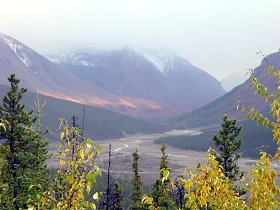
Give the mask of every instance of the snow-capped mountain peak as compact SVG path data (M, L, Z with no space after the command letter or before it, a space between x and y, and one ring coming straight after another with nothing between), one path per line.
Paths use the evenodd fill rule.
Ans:
M95 55L101 54L104 52L100 50L73 50L75 51L68 50L70 51L65 51L59 55L57 56L48 56L48 59L53 62L56 63L60 64L61 63L66 63L70 64L86 66L91 67L95 67L96 65L95 63L91 61L91 57Z
M174 72L176 70L174 67L174 59L176 55L175 54L173 51L165 48L152 49L138 48L133 48L134 51L141 56L151 63L157 70L166 76L170 73Z
M60 55L48 56L50 61L60 64L72 64L82 66L92 67L96 67L100 65L98 57L101 56L101 57L112 52L124 52L128 53L129 58L133 59L135 55L148 62L154 67L154 69L166 76L178 70L175 66L175 61L179 56L177 55L171 50L167 48L157 48L153 49L143 48L137 48L125 47L119 50L73 50L65 51L59 54ZM184 65L189 66L191 65L188 61L184 59Z
M29 52L30 54L30 49L24 45L13 38L3 33L0 33L0 39L2 38L3 41L12 49L15 54L19 59L22 63L23 63L29 68L32 64L31 60L28 56Z

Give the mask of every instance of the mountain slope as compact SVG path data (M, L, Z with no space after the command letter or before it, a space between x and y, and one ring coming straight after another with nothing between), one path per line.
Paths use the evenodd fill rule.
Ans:
M69 101L61 100L48 96L40 95L40 101L42 102L46 101L47 103L43 111L43 116L41 120L43 127L48 127L52 134L56 134L58 131L59 122L59 118L64 118L69 121L73 115L78 116L78 124L82 125L83 108L85 108L86 115L85 116L85 136L92 137L95 139L114 138L118 138L122 137L126 134L137 133L144 133L161 132L166 130L165 127L130 117L114 112L104 109L91 106L83 105ZM34 103L36 99L36 94L28 91L24 96L23 101L27 108L34 107ZM9 86L0 85L0 99L4 96L9 89ZM53 138L56 135L52 135Z
M67 52L59 56L52 56L51 59L81 78L94 84L115 94L127 97L134 97L153 101L162 107L157 115L175 115L186 111L190 111L212 101L225 93L220 84L216 79L200 69L192 65L185 59L177 55L173 51L166 49L143 49L126 47L119 50L97 51L86 51L80 50ZM167 105L167 110L163 104Z
M120 96L104 89L92 83L82 79L74 75L57 64L51 62L47 59L22 43L5 34L0 34L0 84L8 84L6 79L11 73L15 73L21 79L24 86L33 91L37 91L43 94L83 104L98 106L122 113L132 116L136 116L140 118L151 118L158 115L159 111L164 110L168 112L167 116L172 116L172 107L163 103L160 105L151 100L129 97Z
M237 110L237 102L240 101L241 103L250 107L254 107L258 110L262 112L268 113L268 104L263 101L259 96L254 94L254 92L250 90L251 82L249 78L246 82L240 85L225 95L211 103L196 110L192 112L172 119L167 122L178 128L193 127L209 126L210 125L219 124L220 121L225 114L229 115L230 117L234 117L240 120L246 118L246 113L243 113L239 110ZM276 80L272 75L268 76L266 71L269 65L273 65L275 69L280 69L280 52L276 52L265 57L262 61L259 67L256 68L253 74L262 84L268 87L271 92L275 91L277 88Z

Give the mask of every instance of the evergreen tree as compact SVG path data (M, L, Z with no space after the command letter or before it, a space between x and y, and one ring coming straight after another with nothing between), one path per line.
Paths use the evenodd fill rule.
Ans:
M173 206L174 208L174 203L170 196L170 191L168 187L170 181L169 179L165 179L163 182L164 175L163 172L166 171L170 172L170 168L168 168L168 164L167 157L165 150L166 150L166 145L163 144L161 148L162 155L160 165L160 178L158 179L156 179L155 183L153 186L152 191L152 195L154 203L154 205L160 209L172 209Z
M6 162L4 160L4 155L2 154L6 154L3 151L4 148L2 144L0 144L0 177L2 177L2 175L5 170L4 170L6 167ZM0 180L0 206L2 206L3 195L3 191L7 190L8 186L6 185L5 184L1 178Z
M113 210L121 210L125 209L123 207L123 203L124 199L123 190L118 182L116 181L114 184L113 188L113 192L112 207Z
M112 155L111 152L112 148L110 143L109 142L108 155L108 167L106 177L106 185L103 185L107 187L106 188L103 192L103 195L99 203L99 209L104 209L108 210L112 209L113 203L113 190L114 185L113 182L113 178L111 175L111 159Z
M137 148L134 153L132 153L133 158L133 162L132 167L134 174L133 185L133 189L132 193L131 198L134 204L137 202L141 201L142 193L142 185L141 176L140 176L138 171L139 169L138 161L140 158Z
M132 167L134 173L133 186L131 198L133 203L130 209L136 209L140 210L144 209L148 209L148 206L142 203L141 204L142 194L142 184L141 177L139 174L139 165L138 161L140 158L137 148L134 153L132 153L133 158L133 162Z
M239 160L240 156L238 153L241 147L243 141L241 137L239 137L240 133L241 133L242 127L236 125L236 120L234 119L230 119L226 116L224 116L221 131L220 129L219 134L214 136L213 139L215 142L216 147L219 149L219 152L214 152L214 156L215 155L217 160L222 167L223 167L223 171L226 177L228 177L231 181L235 182L243 177L243 172L241 173L238 166L238 158ZM242 194L244 193L244 190L238 189L239 193Z
M27 208L27 202L35 199L36 194L34 194L33 189L37 186L36 193L42 192L46 188L49 179L48 175L49 175L45 162L48 157L47 150L47 143L43 137L41 132L35 130L32 125L35 122L36 118L32 117L32 111L27 113L24 109L25 107L21 103L22 96L27 90L24 88L19 89L19 84L20 80L16 78L13 73L8 79L10 83L11 88L3 99L3 103L0 107L0 115L3 120L9 122L5 130L1 129L0 134L0 138L5 141L1 152L4 160L6 163L7 167L3 168L0 178L1 182L7 187L1 189L2 199L1 204L4 209L14 209Z

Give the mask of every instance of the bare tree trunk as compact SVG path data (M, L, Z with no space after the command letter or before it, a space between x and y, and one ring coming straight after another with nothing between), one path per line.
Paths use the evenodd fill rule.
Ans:
M109 210L109 204L110 188L110 174L111 158L111 144L109 144L109 153L108 151L109 155L108 166L107 183L107 194L106 192L107 196L106 205L106 210Z

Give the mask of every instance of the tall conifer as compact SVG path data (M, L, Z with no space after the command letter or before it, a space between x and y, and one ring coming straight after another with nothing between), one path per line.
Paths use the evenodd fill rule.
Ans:
M124 197L123 190L119 183L119 182L116 181L114 184L113 189L113 195L112 208L110 209L117 210L122 210L124 209L123 205Z
M164 171L169 171L170 173L170 167L169 169L168 164L166 150L166 145L163 144L161 148L162 155L160 165L160 178L158 179L156 179L154 186L153 184L152 192L152 196L156 207L160 207L160 209L172 209L174 206L175 205L173 201L170 196L170 191L168 187L169 187L170 180L168 179L164 179L166 180L162 181L164 177L163 172Z
M214 136L213 139L219 151L214 153L219 164L223 167L223 171L226 177L227 177L234 182L242 178L243 176L243 172L240 172L240 170L238 166L238 160L240 157L239 153L238 153L241 147L243 141L241 137L239 137L240 133L241 133L242 127L236 125L236 120L234 119L230 119L226 116L224 116L222 126L220 132L219 130L219 134ZM239 193L242 194L244 193L244 190L240 189L239 188Z
M137 148L134 153L132 153L133 158L133 162L132 167L134 175L133 184L133 188L131 198L134 204L135 203L141 201L142 193L142 185L141 176L139 174L139 166L138 161L140 158Z
M133 160L132 167L134 175L133 182L133 186L131 198L132 200L132 206L129 208L134 210L138 209L139 210L148 209L148 206L142 203L141 204L142 194L142 184L141 177L139 173L139 165L138 161L140 158L137 148L133 154L132 152Z
M7 94L3 99L3 103L0 107L0 115L8 124L6 129L0 131L0 136L3 142L4 141L2 150L3 158L7 165L0 175L1 182L7 187L1 189L2 199L2 205L4 209L26 209L28 201L32 201L36 195L33 193L39 193L44 190L47 185L49 179L48 175L49 175L45 162L48 157L47 150L47 143L41 132L35 130L32 124L35 122L36 118L32 117L32 112L26 112L24 105L21 104L21 100L23 95L27 90L24 88L19 89L19 84L20 80L13 74L8 78L11 87ZM35 187L38 188L33 192L32 192Z

